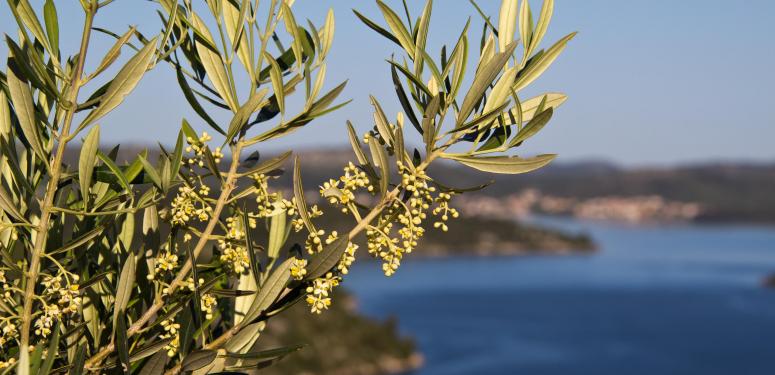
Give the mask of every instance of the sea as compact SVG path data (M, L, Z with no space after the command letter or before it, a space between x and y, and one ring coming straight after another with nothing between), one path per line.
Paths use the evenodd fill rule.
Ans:
M775 290L762 287L762 280L775 272L775 231L772 227L697 225L631 225L539 217L530 219L533 223L591 235L600 249L588 255L535 255L504 257L472 257L424 258L410 255L392 278L381 275L379 264L364 262L353 269L344 285L357 296L360 311L377 319L396 318L402 334L413 337L425 359L424 367L413 373L426 375L487 374L567 375L580 374L698 374L775 375Z

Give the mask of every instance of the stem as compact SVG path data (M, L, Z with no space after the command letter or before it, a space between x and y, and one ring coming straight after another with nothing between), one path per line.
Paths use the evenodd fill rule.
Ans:
M75 105L81 85L80 79L83 72L94 17L97 11L97 2L92 2L86 12L80 48L77 63L72 75L68 100L70 103L67 109L63 127L58 138L58 146L50 167L50 176L41 208L41 214L39 223L36 229L36 238L25 280L24 303L22 313L22 323L20 349L20 363L16 373L29 373L29 357L30 329L32 318L32 308L35 298L35 288L40 270L40 260L44 253L48 235L48 228L53 210L54 201L62 171L62 162L68 140L68 135L77 106Z
M236 185L237 170L243 145L242 141L238 141L232 151L232 161L225 181L222 186L221 192L206 228L201 234L195 247L192 252L194 257L188 260L178 272L174 280L170 283L167 294L172 295L176 289L182 285L184 280L193 267L194 261L200 254L209 240L216 226L220 220L220 215ZM140 318L131 325L127 330L127 337L131 337L139 332L156 314L166 303L161 299L157 299ZM95 369L101 361L115 350L115 343L110 343L86 362L85 369Z

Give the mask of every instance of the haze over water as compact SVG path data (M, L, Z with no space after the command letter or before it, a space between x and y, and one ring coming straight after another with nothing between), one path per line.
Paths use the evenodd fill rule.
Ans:
M361 264L344 284L358 296L362 312L378 317L397 316L402 331L415 337L427 363L417 374L705 374L775 374L775 291L762 288L762 279L775 269L775 229L736 226L724 227L629 227L597 223L550 220L553 225L590 232L602 249L593 255L408 260L391 280L382 276L377 264Z

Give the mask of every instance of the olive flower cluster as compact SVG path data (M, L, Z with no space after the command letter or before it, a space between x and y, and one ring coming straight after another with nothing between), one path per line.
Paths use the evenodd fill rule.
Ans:
M60 275L55 276L46 276L41 283L45 288L42 294L43 308L43 312L36 320L34 324L35 328L35 334L44 338L48 336L56 322L67 315L72 315L77 313L81 304L82 300L79 294L79 286L75 283L71 283L67 277ZM72 275L73 282L77 282L78 276Z
M323 277L315 279L306 289L307 294L306 301L310 306L312 314L313 313L319 314L330 306L331 302L330 294L334 287L338 286L342 278L330 272Z
M226 219L227 227L227 231L224 238L218 240L218 245L221 251L220 259L226 266L229 269L236 274L241 274L247 270L250 266L250 258L244 240L245 236L245 232L242 226L242 222L239 217L234 216Z
M172 320L165 320L161 322L164 332L160 336L161 339L170 339L170 341L164 348L167 352L168 357L172 357L176 354L179 347L180 342L180 338L179 334L180 324Z
M344 174L337 180L331 179L320 187L320 193L331 205L341 206L342 212L347 213L349 209L348 205L354 203L356 190L364 188L370 193L374 193L374 187L371 183L366 173L358 168L351 161L344 168Z
M451 217L459 217L458 211L448 205L453 194L441 192L434 196L437 191L436 187L431 185L431 179L424 170L410 166L398 161L397 165L401 180L400 187L408 193L406 198L394 200L378 219L375 225L369 226L366 232L367 238L367 245L369 253L383 261L383 271L387 277L393 275L399 267L404 255L410 253L417 247L419 239L426 233L423 225L428 216L429 211L441 220L434 222L434 227L447 231L446 221ZM398 227L393 234L396 223Z
M210 189L203 185L197 194L193 188L184 185L180 187L178 193L173 200L171 204L172 217L171 220L172 225L185 225L193 218L197 218L200 222L204 222L208 220L212 211L212 207L202 199L202 196L206 196Z
M0 315L0 353L5 352L2 350L7 343L14 341L18 338L18 328L16 324L16 316L4 316ZM11 302L11 292L5 274L4 270L0 269L0 285L4 291L2 295L0 295L0 301L7 303ZM2 355L0 355L0 369L7 367L15 363L15 359L11 358L6 361L4 360Z

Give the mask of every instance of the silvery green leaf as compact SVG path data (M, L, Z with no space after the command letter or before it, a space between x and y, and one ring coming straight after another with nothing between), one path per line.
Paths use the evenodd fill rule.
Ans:
M185 98L194 111L211 127L220 134L225 135L226 133L210 116L203 108L194 94L185 77L179 68L176 70L178 83ZM193 137L197 136L194 131Z
M281 5L281 15L288 33L293 36L293 41L291 47L296 59L297 64L301 65L303 56L303 34L300 32L291 9L287 2L283 1Z
M316 117L322 115L336 98L339 96L345 87L348 81L344 81L312 104L308 110L310 116Z
M116 347L119 359L121 371L125 374L129 374L129 368L130 364L129 355L129 343L127 335L126 318L123 311L118 316L115 328L116 333L115 337Z
M384 197L387 193L388 187L389 185L390 169L387 153L383 147L375 137L369 137L369 147L371 152L374 165L380 168L380 185L379 187L381 196Z
M542 40L547 30L553 13L554 5L554 0L544 0L539 18L537 23L534 34L531 39L528 54L532 51L536 49Z
M263 99L269 90L265 88L252 95L245 104L240 107L235 113L231 121L225 138L226 142L231 142L234 137L246 126L250 116L267 103L267 101Z
M357 11L358 10L353 9L354 14L365 24L370 28L386 38L399 46L402 46L401 42L392 34L362 14Z
M27 81L18 76L14 70L9 67L7 71L7 83L10 96L23 134L40 160L47 162L48 158L43 146L43 141L40 132L40 128L39 121L35 112L35 106L30 88Z
M309 106L317 97L325 81L327 66L324 62L319 68L316 77L315 82L310 91L309 96L307 100L307 106Z
M268 57L266 59L270 66L270 77L275 99L276 103L280 112L284 114L285 110L285 94L283 84L282 74L281 70L279 66L272 56L267 53L264 55Z
M18 204L14 202L12 196L5 188L2 183L0 186L0 208L7 214L19 221L24 221L24 217L21 212L17 209Z
M553 114L553 108L548 108L532 118L532 120L528 122L526 126L521 129L517 134L509 143L509 147L513 147L518 145L523 142L537 133L548 123L551 118Z
M256 293L252 293L250 294L236 297L234 304L234 324L240 324L249 311L256 297ZM240 274L237 285L240 290L255 292L258 290L257 274L251 266L247 273ZM251 261L256 258L254 254Z
M504 72L501 77L492 89L484 107L483 112L485 113L503 104L508 98L511 93L511 87L513 84L517 74L517 67L511 67Z
M438 127L436 124L436 116L439 114L441 97L436 95L427 106L423 115L422 126L423 143L426 145L426 153L430 154L434 146L435 139L438 132Z
M379 103L374 96L370 95L370 100L374 108L374 113L373 115L376 127L378 132L381 137L388 145L392 145L393 141L389 123L387 118Z
M81 192L84 202L84 206L88 205L89 197L89 191L91 184L92 177L97 157L97 153L99 146L100 129L98 125L94 125L87 135L83 143L80 154L78 166L79 183Z
M117 322L119 318L119 315L124 313L131 297L132 291L135 285L136 269L136 260L134 255L131 252L125 261L121 271L115 293L114 311L113 318L113 327L117 327Z
M286 356L288 354L298 351L305 346L301 345L298 345L296 346L286 347L264 350L255 352L245 353L226 353L225 356L229 358L243 359L251 359L253 360L274 358Z
M287 217L286 212L282 211L270 217L270 228L268 237L267 256L271 259L276 259L279 257L280 251L286 239L286 221Z
M541 102L545 102L545 109L551 108L555 109L564 103L567 99L566 95L559 93L547 93L527 100L521 103L522 117L522 121L530 121L536 114L539 106ZM518 108L515 108L510 111L510 116L506 116L506 125L514 125L510 118L519 119Z
M401 82L398 75L397 70L395 65L391 65L391 75L395 90L398 97L400 103L403 109L410 121L418 132L422 134L422 128L418 119L410 102L408 98Z
M359 139L351 122L348 119L347 123L348 133L349 140L353 150L360 165L368 165L368 160L361 147Z
M198 31L197 36L197 40L202 39L202 43L196 43L196 50L202 64L207 74L215 89L228 106L234 112L238 111L239 106L233 91L220 53L213 49L214 44L213 39L206 25L197 14L192 12L191 16L194 29Z
M552 63L556 59L566 46L569 41L577 34L575 32L566 36L559 41L547 50L538 58L534 61L532 60L519 74L514 86L514 90L518 92L523 88L527 86L540 76Z
M277 170L281 167L292 153L290 150L280 155L271 159L265 161L245 172L240 174L242 176L247 176L255 174L262 174Z
M321 50L320 59L324 60L332 45L334 36L335 28L335 20L334 16L333 9L329 9L327 13L326 19L324 24L320 31Z
M87 126L105 115L117 107L136 86L143 76L150 65L155 54L157 38L153 38L125 64L110 83L105 94L101 96L99 106L86 117L79 127L81 129Z
M10 108L8 105L8 99L4 91L0 89L0 136L6 140L10 140L10 134L12 126L11 119L11 113Z
M116 177L119 183L127 192L131 194L131 189L130 184L128 180L123 172L115 163L112 159L97 149L97 156L103 163Z
M416 31L414 57L415 55L414 68L415 74L421 75L422 71L423 62L427 62L432 63L432 59L425 59L425 51L429 27L433 5L433 0L427 0L421 16L418 22Z
M119 56L122 48L129 40L136 31L136 29L133 25L129 30L120 37L119 37L111 48L106 54L95 71L92 75L95 76L99 74L109 67Z
M505 51L507 46L513 41L517 23L518 4L518 0L503 0L501 4L499 16L498 37L499 47L500 51ZM528 0L523 0L525 4Z
M259 337L261 332L263 331L266 326L266 321L260 321L260 322L249 324L243 328L229 340L224 344L224 349L231 353L243 353L250 349Z
M39 19L35 13L28 0L16 0L8 2L10 6L14 6L15 2L15 10L22 22L30 31L33 35L50 53L55 54L52 47L49 43L49 40L40 23Z
M309 216L307 205L304 195L304 191L302 181L300 167L300 159L297 155L294 163L293 186L295 202L298 213L303 222L310 233L316 233L317 231Z
M381 11L392 33L410 57L414 58L415 46L411 35L402 22L399 16L388 6L380 0L377 0L377 4Z
M250 1L243 1L239 2L233 1L223 1L223 15L225 26L227 36L232 46L232 50L236 51L238 58L252 80L255 80L255 74L249 47L248 40L245 36L244 32L245 26L245 21L248 10L251 6Z
M531 43L533 28L532 15L529 4L529 0L523 0L520 7L519 12L519 24L520 36L524 45L528 47Z
M162 189L162 181L161 177L155 167L151 164L146 159L143 155L139 155L138 158L142 166L144 172L155 185L161 189Z
M511 156L500 156L486 157L442 155L442 157L459 162L474 169L492 173L505 174L517 174L526 173L541 168L556 158L555 154L550 154L527 158L523 158Z
M181 370L184 372L194 371L204 367L212 363L217 357L217 351L213 350L200 350L198 351L194 351L188 354L183 360L181 366Z
M332 242L324 247L323 251L313 257L307 267L307 274L304 280L312 280L325 275L338 264L348 245L349 241L347 234L343 234Z
M57 11L53 0L46 0L44 4L44 22L45 22L48 40L51 48L50 53L58 55L59 43L59 31Z
M499 74L507 62L516 46L516 42L512 42L507 49L503 52L498 53L492 58L482 67L477 72L476 77L464 99L459 111L457 121L458 126L462 125L465 120L469 117L475 106L481 99L484 95L486 90Z
M167 339L162 339L143 346L139 348L134 350L129 357L129 362L135 362L148 357L157 353L163 348L167 345L174 339L169 338Z
M243 321L250 323L268 309L280 295L285 288L290 278L290 269L293 263L293 258L288 258L283 263L276 267L272 273L263 284L256 295L252 305L246 314Z

